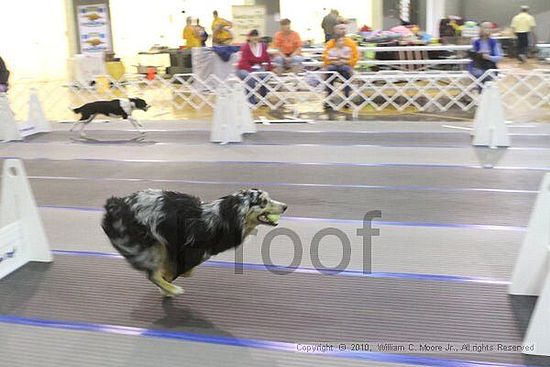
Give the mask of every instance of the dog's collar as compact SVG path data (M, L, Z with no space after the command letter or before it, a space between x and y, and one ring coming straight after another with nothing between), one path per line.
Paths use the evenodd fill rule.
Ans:
M132 102L128 99L119 99L120 103L120 106L124 112L126 112L129 116L135 107L134 103Z

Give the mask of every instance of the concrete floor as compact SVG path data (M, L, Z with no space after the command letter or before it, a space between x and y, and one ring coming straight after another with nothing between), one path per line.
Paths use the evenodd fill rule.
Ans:
M52 248L58 256L69 253L78 257L90 252L106 254L114 252L99 226L102 205L109 196L151 187L185 191L210 200L244 187L255 186L269 191L274 198L288 203L290 207L280 224L297 233L303 245L302 269L313 269L311 242L316 232L328 227L343 231L349 240L349 263L338 268L349 272L364 270L363 243L356 231L361 227L364 214L379 209L383 215L372 226L381 229L372 246L372 270L390 278L406 278L435 290L434 279L452 284L474 281L495 292L507 284L521 244L541 179L550 169L550 125L534 123L510 124L513 148L505 150L472 149L466 123L418 122L344 121L309 124L284 124L260 125L258 134L248 137L243 144L215 145L208 142L208 122L198 121L174 122L150 121L144 123L149 135L144 143L86 143L71 140L67 124L55 124L53 133L30 138L26 142L0 144L0 158L23 158ZM177 340L166 337L152 337L145 330L113 328L106 325L63 327L45 320L15 319L0 315L0 340L7 365L38 366L146 366L187 361L192 365L279 366L345 366L462 365L464 358L432 355L428 359L381 354L366 360L341 356L298 353L267 339L264 344L242 346L206 340ZM257 235L248 239L243 248L241 262L253 265L263 264L262 243L269 230L262 227ZM325 267L337 267L343 255L341 242L330 236L321 241L318 257ZM133 134L125 125L95 123L88 134L99 139L117 140ZM269 248L272 264L287 266L292 261L293 247L283 238L277 238ZM507 365L549 365L546 360L528 359L518 356ZM473 355L467 366L504 364ZM231 264L241 255L228 252L210 260ZM495 304L495 310L507 305ZM34 348L24 349L31 342Z

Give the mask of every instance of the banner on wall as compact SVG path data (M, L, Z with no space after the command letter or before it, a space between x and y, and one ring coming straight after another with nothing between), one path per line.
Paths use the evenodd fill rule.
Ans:
M239 42L244 42L249 31L256 28L261 36L265 36L266 28L266 10L265 6L244 5L242 6L232 6L232 21L233 25L232 30L235 40Z
M81 53L86 54L96 54L108 50L112 50L109 31L110 27L107 5L105 4L96 4L94 5L82 5L77 7L77 15L80 39L80 45Z

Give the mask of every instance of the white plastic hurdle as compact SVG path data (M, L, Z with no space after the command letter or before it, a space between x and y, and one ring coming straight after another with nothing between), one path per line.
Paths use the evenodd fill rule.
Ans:
M480 104L475 115L472 132L474 136L473 141L473 146L487 146L493 149L500 147L510 147L510 139L504 116L504 110L501 95L495 82L487 82L482 91Z
M253 133L257 131L250 108L246 100L245 91L241 83L231 83L226 86L220 86L217 95L217 99L214 110L214 114L212 122L210 141L225 144L232 142L242 142L242 134Z
M522 247L516 263L509 288L509 294L518 295L538 296L537 303L530 320L523 344L527 346L533 345L535 349L524 352L528 354L550 356L550 234L550 173L547 173L542 181L537 199L531 214L528 229L523 241Z
M2 195L0 205L0 279L21 267L30 261L51 262L53 259L34 197L22 162L15 159L10 159L4 161L2 181Z
M30 92L29 101L29 108L27 121L23 125L20 129L21 135L25 137L38 133L52 132L52 129L50 123L46 118L39 100L36 90L32 89Z
M26 137L38 133L51 132L52 130L51 126L48 120L46 119L35 89L30 90L28 106L29 105L28 117L26 121L19 123L17 122L11 109L6 94L0 95L0 140L4 142L13 141L21 141Z
M23 139L19 130L12 110L11 110L7 96L3 93L0 93L0 141L4 142L11 141L19 141Z

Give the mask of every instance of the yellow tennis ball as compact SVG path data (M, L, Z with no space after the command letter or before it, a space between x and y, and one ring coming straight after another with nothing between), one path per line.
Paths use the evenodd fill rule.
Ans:
M268 219L270 221L274 223L278 222L280 218L280 215L278 214L270 214L266 216Z

